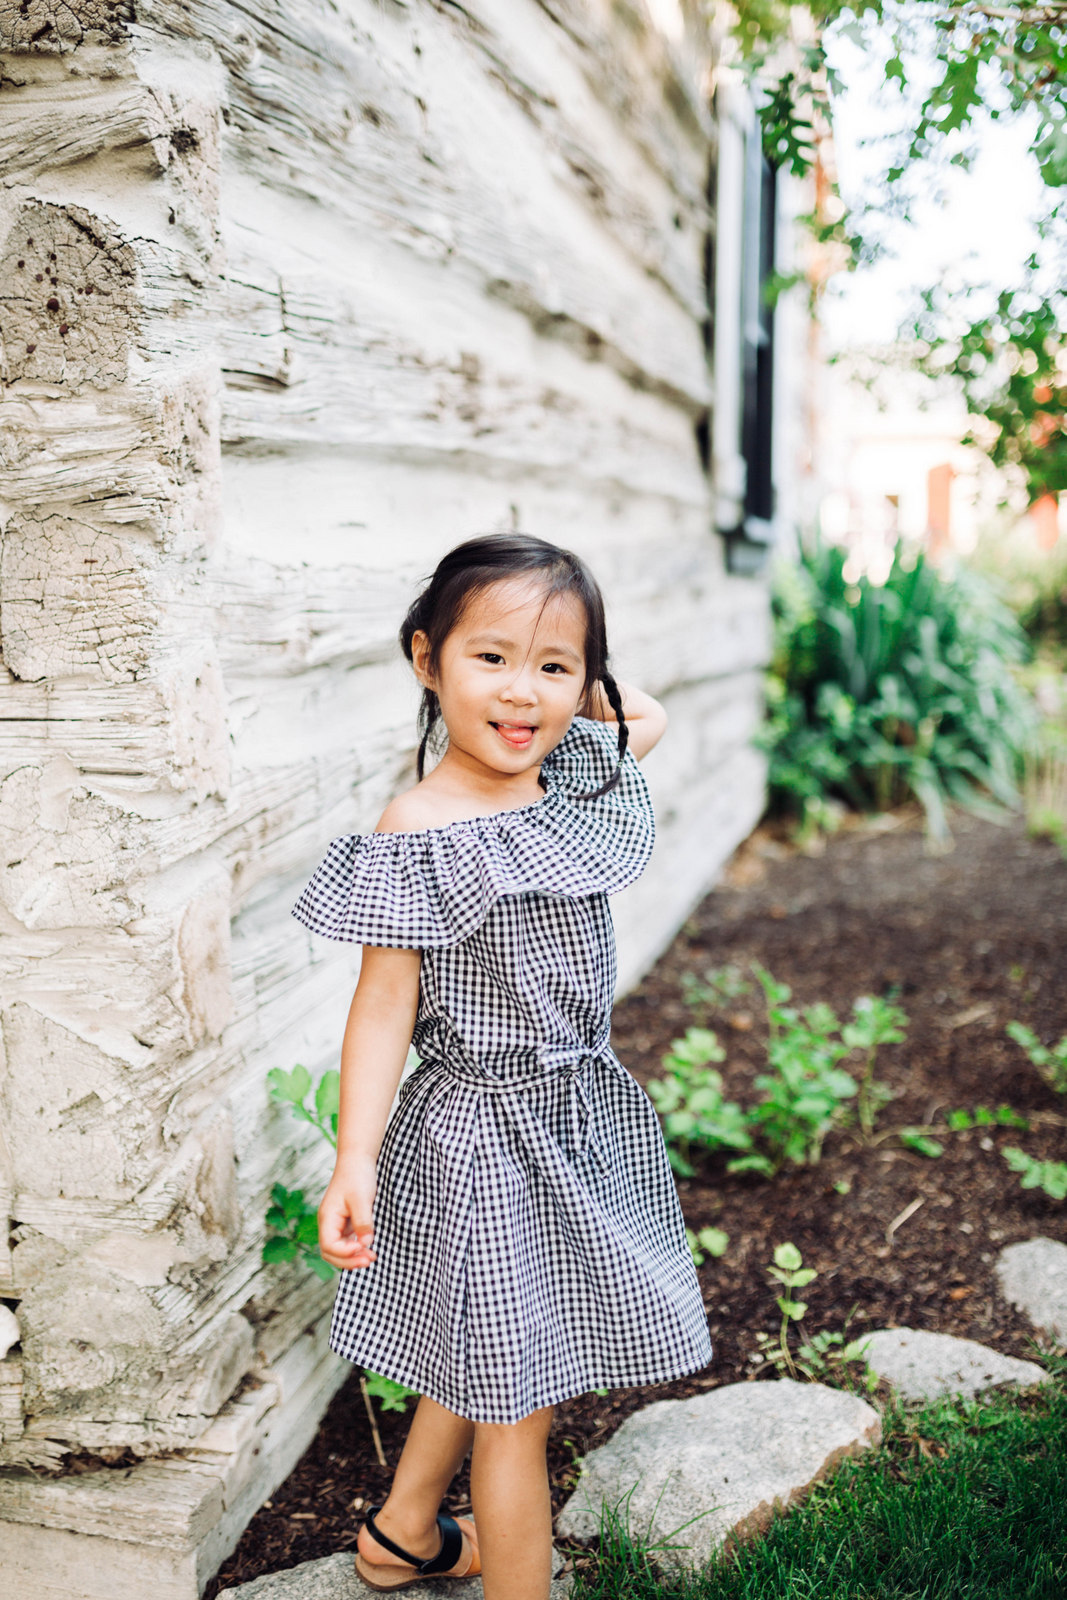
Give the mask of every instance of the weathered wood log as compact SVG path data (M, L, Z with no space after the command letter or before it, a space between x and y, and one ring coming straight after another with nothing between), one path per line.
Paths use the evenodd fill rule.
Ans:
M766 584L726 575L698 441L714 392L706 356L710 49L692 11L684 48L665 39L642 8L597 0L515 0L515 4L296 0L241 8L214 0L87 0L0 0L6 194L0 213L0 648L0 931L5 939L0 1009L6 1069L0 1083L0 1291L18 1304L22 1341L0 1368L0 1534L17 1600L144 1594L191 1600L306 1442L343 1368L324 1352L329 1289L297 1266L263 1267L264 1213L273 1182L321 1190L330 1151L267 1099L268 1068L333 1065L360 953L313 939L287 914L331 835L372 827L388 799L413 779L415 693L395 633L413 589L451 542L476 531L519 526L581 550L605 584L618 669L666 698L672 733L648 763L660 826L653 867L615 906L624 985L654 957L761 809L764 767L749 742L770 644ZM63 1475L64 1458L83 1451L141 1466Z

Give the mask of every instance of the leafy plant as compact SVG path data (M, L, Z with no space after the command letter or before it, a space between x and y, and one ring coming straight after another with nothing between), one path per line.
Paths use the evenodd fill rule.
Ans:
M313 1102L310 1109L305 1103L313 1082L311 1075L306 1068L299 1064L289 1072L279 1068L273 1069L267 1074L270 1097L276 1103L288 1106L293 1116L315 1127L332 1146L336 1149L339 1103L340 1075L336 1070L324 1071L314 1092Z
M308 1204L303 1189L291 1190L276 1182L271 1189L271 1204L265 1218L269 1231L260 1256L265 1264L300 1259L320 1280L330 1281L338 1270L324 1260L319 1251L317 1209ZM299 1064L291 1071L272 1069L267 1074L270 1099L287 1107L295 1118L314 1127L331 1146L336 1149L339 1105L340 1074L335 1070L324 1071L314 1089L311 1105L305 1104L314 1084L308 1069ZM378 1397L384 1409L405 1411L407 1397L418 1396L419 1392L391 1379L364 1369L361 1385L381 1465L386 1465L370 1398Z
M762 1357L780 1369L785 1368L794 1379L801 1373L811 1381L839 1373L847 1364L863 1360L868 1338L863 1337L845 1342L845 1333L827 1330L813 1336L799 1346L795 1360L789 1347L788 1334L790 1322L799 1322L807 1312L807 1303L796 1299L793 1290L805 1287L819 1275L815 1268L804 1268L800 1252L794 1244L787 1241L774 1249L774 1264L765 1270L784 1286L784 1293L775 1299L783 1315L777 1339L761 1330L756 1335ZM877 1385L876 1375L867 1373L863 1385L869 1391ZM855 1310L853 1306L845 1320L846 1332Z
M1027 1026L1017 1021L1011 1021L1006 1026L1006 1031L1011 1038L1021 1045L1047 1084L1056 1092L1067 1093L1067 1034L1049 1049L1042 1045L1036 1034Z
M862 996L853 1002L853 1021L845 1025L841 1036L850 1049L860 1049L866 1052L863 1075L859 1085L857 1108L860 1125L865 1136L870 1137L879 1110L894 1097L885 1084L874 1079L875 1058L879 1044L904 1041L908 1018L902 1009L880 997Z
M740 967L731 963L718 968L706 969L701 976L686 970L681 977L682 998L685 1004L695 1010L705 1009L718 1010L728 1003L750 992L752 985L743 977Z
M722 1230L712 1226L707 1226L696 1232L686 1226L685 1233L694 1262L698 1266L702 1264L708 1254L718 1258L725 1254L729 1241L729 1235Z
M791 997L790 987L775 980L766 968L755 962L751 965L766 998L769 1030L768 1061L771 1071L755 1076L754 1087L763 1091L763 1098L749 1113L750 1124L758 1133L768 1154L744 1157L728 1165L730 1171L757 1171L773 1177L786 1162L814 1164L820 1159L823 1141L830 1128L846 1121L845 1103L858 1092L855 1079L836 1064L851 1048L838 1034L839 1021L830 1007L822 1002L805 1008L802 1014L784 1003Z
M944 1146L936 1139L919 1129L906 1127L897 1130L900 1142L905 1147L933 1159L941 1156L944 1152Z
M949 836L946 807L951 800L981 815L1003 817L1004 808L1019 809L1023 754L1038 717L1031 698L1017 682L1010 667L1025 660L1031 648L1014 617L985 578L964 568L943 573L898 541L885 583L845 576L848 552L817 537L801 542L799 561L776 564L772 594L776 642L766 684L767 719L752 741L768 753L771 808L802 818L832 795L859 809L884 809L913 797L923 806L929 838L943 843Z
M831 1128L847 1125L853 1116L848 1101L860 1094L859 1113L865 1139L869 1139L879 1109L893 1096L873 1075L879 1045L903 1039L907 1018L902 1009L879 997L862 996L853 1002L853 1019L842 1028L834 1011L825 1004L811 1005L802 1012L787 1004L792 992L755 961L750 965L764 993L768 1019L767 1070L753 1080L762 1098L747 1110L725 1098L721 1074L708 1064L726 1056L713 1031L693 1026L661 1059L670 1076L648 1082L648 1092L663 1120L663 1131L672 1167L683 1176L693 1176L692 1149L738 1151L725 1165L729 1173L751 1172L771 1179L787 1164L815 1164L821 1157L822 1145ZM866 1053L862 1086L837 1063L856 1049ZM701 983L701 995L721 993L716 972L708 972ZM741 975L729 968L729 986L736 994Z
M397 1381L378 1374L366 1372L366 1393L379 1400L382 1409L403 1412L407 1411L407 1403L409 1399L418 1397L419 1391L411 1388Z
M1001 1154L1010 1168L1021 1174L1020 1187L1026 1189L1041 1188L1050 1199L1061 1200L1067 1197L1067 1162L1040 1161L1028 1155L1016 1146L1003 1147Z
M318 1246L317 1210L308 1204L303 1190L289 1190L280 1183L274 1183L271 1191L272 1203L267 1211L265 1220L271 1233L264 1242L261 1258L264 1263L284 1262L300 1258L322 1281L329 1281L337 1270L322 1258Z
M265 1218L270 1233L264 1243L261 1259L266 1263L288 1261L300 1258L322 1281L329 1281L337 1270L322 1258L318 1246L317 1208L308 1204L303 1189L289 1190L280 1183L274 1183L271 1193L272 1201ZM276 1103L286 1106L295 1118L312 1126L336 1149L340 1077L336 1070L325 1071L321 1076L310 1107L305 1103L313 1085L312 1075L299 1063L292 1071L276 1068L267 1073L270 1098Z
M663 1120L664 1135L672 1168L684 1177L696 1173L689 1156L694 1143L708 1149L751 1149L752 1141L741 1107L724 1098L722 1075L708 1064L726 1057L713 1031L690 1027L683 1038L675 1040L662 1060L669 1077L651 1080L646 1088Z

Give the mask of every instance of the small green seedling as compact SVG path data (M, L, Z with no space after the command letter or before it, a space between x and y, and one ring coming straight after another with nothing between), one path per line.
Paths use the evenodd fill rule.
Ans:
M305 1105L306 1098L312 1087L312 1077L306 1068L298 1064L290 1073L278 1067L269 1071L267 1077L271 1099L276 1103L289 1106L293 1116L315 1127L330 1144L336 1148L340 1076L338 1071L330 1070L323 1073L315 1090L312 1109Z
M901 1128L898 1133L901 1144L908 1148L932 1159L939 1157L944 1153L944 1146L937 1140L915 1128Z
M696 1232L687 1226L685 1230L686 1236L694 1262L698 1266L703 1263L707 1255L720 1258L726 1251L729 1241L729 1235L722 1230L711 1226L707 1226Z
M1049 1048L1043 1046L1035 1033L1019 1021L1011 1021L1006 1026L1006 1033L1025 1050L1029 1058L1049 1086L1057 1093L1067 1093L1067 1035L1063 1036L1058 1043Z
M682 996L685 1004L694 1009L720 1010L728 1003L750 992L752 986L743 976L739 967L733 963L721 967L708 969L701 975L684 971L681 980Z
M775 1298L782 1315L779 1336L780 1357L794 1378L797 1373L788 1344L788 1329L790 1321L799 1321L807 1311L807 1303L794 1298L793 1291L812 1282L818 1275L815 1269L803 1267L801 1254L794 1244L787 1242L775 1247L772 1266L765 1270L784 1285L785 1293ZM766 1341L771 1336L763 1335Z
M834 1375L850 1363L864 1362L869 1335L846 1342L844 1332L824 1330L802 1343L794 1360L788 1344L789 1322L799 1322L808 1309L807 1303L793 1299L793 1290L806 1286L819 1275L815 1269L803 1267L801 1254L791 1242L777 1246L774 1252L774 1265L766 1270L785 1286L785 1294L777 1298L776 1303L783 1313L777 1343L772 1335L759 1331L756 1336L763 1359L770 1361L780 1372L784 1367L795 1380L800 1372L811 1381ZM874 1373L866 1371L861 1383L868 1392L875 1388L878 1380ZM854 1305L845 1320L846 1331L856 1310Z
M750 1150L752 1143L741 1107L724 1098L722 1076L710 1063L725 1060L725 1053L712 1030L692 1027L681 1039L676 1039L661 1060L669 1075L649 1082L646 1089L663 1121L663 1130L671 1167L682 1176L693 1176L696 1170L690 1158L694 1144L709 1149Z
M317 1210L308 1204L303 1189L290 1190L276 1182L271 1189L271 1203L265 1218L270 1233L264 1243L261 1258L264 1263L289 1261L300 1258L322 1281L329 1281L337 1270L319 1254ZM267 1073L270 1097L276 1104L287 1106L294 1118L312 1126L332 1147L336 1148L340 1076L336 1070L325 1071L315 1087L310 1108L305 1102L313 1087L313 1079L306 1068L298 1064L292 1071L276 1068Z
M303 1190L288 1190L283 1184L275 1183L271 1191L272 1204L267 1211L265 1220L272 1233L264 1242L261 1258L265 1264L301 1259L322 1281L329 1281L337 1270L324 1260L319 1252L317 1210L308 1205Z
M1021 1174L1020 1187L1025 1189L1040 1188L1050 1199L1059 1200L1067 1199L1067 1163L1039 1160L1028 1155L1017 1147L1004 1147L1001 1153L1009 1168Z
M381 1410L406 1412L408 1401L412 1398L418 1398L421 1392L397 1381L364 1369L367 1393L380 1401Z
M984 1106L977 1106L972 1113L963 1107L947 1112L945 1119L945 1126L952 1131L962 1131L981 1126L1000 1126L1013 1127L1025 1130L1029 1128L1029 1120L1006 1105L1000 1105L994 1111Z
M864 1070L859 1086L857 1105L858 1118L864 1137L870 1139L879 1110L893 1098L893 1093L886 1084L874 1078L875 1059L879 1045L904 1041L908 1018L903 1009L878 996L860 996L853 1003L853 1020L842 1028L842 1037L847 1047L865 1052Z

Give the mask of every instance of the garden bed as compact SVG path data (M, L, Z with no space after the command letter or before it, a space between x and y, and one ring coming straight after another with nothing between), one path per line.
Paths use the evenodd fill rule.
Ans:
M697 1014L682 999L682 974L756 960L792 989L796 1006L827 1001L844 1022L860 994L890 995L909 1017L906 1041L880 1047L877 1073L898 1095L882 1112L876 1131L939 1121L951 1109L1007 1105L1031 1119L1030 1129L982 1126L938 1135L945 1152L936 1160L901 1147L894 1137L865 1149L847 1132L831 1132L817 1166L787 1168L773 1181L726 1173L723 1155L705 1156L695 1177L678 1181L686 1222L695 1230L711 1224L730 1235L726 1252L699 1267L716 1355L705 1372L668 1384L581 1396L557 1406L548 1455L556 1511L573 1488L576 1459L605 1441L629 1413L655 1399L681 1398L715 1385L777 1377L773 1365L756 1362L759 1330L776 1335L780 1318L767 1268L775 1245L790 1239L819 1275L806 1290L801 1336L843 1328L851 1310L850 1336L884 1325L908 1325L977 1340L1011 1356L1032 1357L1030 1323L998 1297L992 1268L1000 1248L1038 1235L1067 1240L1067 1203L1021 1187L998 1152L1012 1144L1045 1161L1067 1158L1067 1101L1049 1089L1004 1026L1019 1019L1047 1043L1067 1032L1063 970L1067 936L1067 864L1054 844L1028 839L1019 820L1001 826L954 811L955 849L942 856L925 855L918 809L904 808L875 824L852 818L818 856L799 853L767 826L752 835L652 972L616 1009L612 1041L623 1063L643 1082L662 1073L660 1059L672 1040L696 1022L715 1028L728 1055L721 1069L727 1095L747 1106L756 1099L751 1080L766 1067L766 1017L758 985L717 1014ZM411 1415L378 1412L388 1469L378 1465L358 1380L337 1395L309 1452L254 1520L204 1599L222 1587L353 1545L363 1502L384 1498ZM446 1507L461 1514L470 1506L466 1468L455 1480ZM891 1223L918 1200L922 1203L886 1237Z

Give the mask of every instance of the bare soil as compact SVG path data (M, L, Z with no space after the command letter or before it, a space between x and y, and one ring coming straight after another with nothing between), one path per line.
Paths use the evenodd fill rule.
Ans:
M660 1060L671 1041L695 1021L715 1028L729 1055L722 1068L729 1097L752 1104L754 1076L765 1068L766 1020L758 986L716 1014L697 1015L681 1001L681 975L757 960L792 988L795 1005L827 1001L844 1019L857 995L880 993L896 1000L910 1017L906 1041L881 1049L877 1073L895 1092L875 1131L936 1121L952 1108L1009 1105L1032 1119L1030 1129L987 1127L940 1135L946 1152L935 1160L902 1148L892 1135L870 1148L846 1131L830 1135L818 1165L788 1168L774 1181L725 1173L725 1157L705 1157L698 1175L678 1185L688 1225L714 1224L729 1233L727 1253L699 1267L715 1354L705 1372L667 1384L580 1396L557 1406L548 1453L553 1506L558 1512L574 1484L577 1459L606 1441L628 1414L655 1399L687 1397L713 1386L777 1377L774 1367L758 1360L757 1330L778 1334L777 1287L765 1272L775 1245L790 1239L820 1275L805 1291L804 1335L847 1327L850 1337L886 1324L929 1329L980 1341L1008 1355L1032 1358L1034 1329L997 1292L993 1269L1000 1248L1039 1235L1067 1241L1067 1204L1023 1189L998 1152L1011 1143L1042 1159L1067 1159L1067 1101L1050 1090L1004 1029L1012 1018L1028 1024L1047 1045L1067 1033L1067 863L1052 843L1028 839L1020 820L1000 825L953 812L954 848L941 856L926 853L918 810L906 807L880 820L850 818L819 854L800 853L771 825L753 833L652 971L616 1008L612 1041L621 1060L644 1083L661 1073ZM378 1411L387 1469L378 1464L356 1373L335 1399L311 1448L248 1529L206 1594L353 1545L363 1505L384 1500L411 1414ZM455 1479L445 1508L469 1515L467 1467ZM922 1203L894 1228L890 1225L918 1199Z

